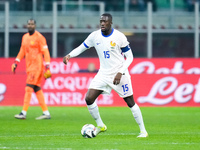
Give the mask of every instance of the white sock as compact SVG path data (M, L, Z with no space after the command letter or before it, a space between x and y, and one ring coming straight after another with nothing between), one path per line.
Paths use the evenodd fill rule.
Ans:
M135 105L131 108L130 108L134 117L136 121L139 126L140 130L140 132L146 132L146 131L143 120L142 114L138 105L135 103Z
M42 112L44 113L42 114L49 115L50 115L49 111L47 110Z
M21 113L22 111L23 115L25 115L26 117L27 111L22 110Z
M104 125L104 124L100 116L98 107L95 101L93 104L89 105L87 105L89 111L91 115L95 120L97 124L97 126L103 127Z

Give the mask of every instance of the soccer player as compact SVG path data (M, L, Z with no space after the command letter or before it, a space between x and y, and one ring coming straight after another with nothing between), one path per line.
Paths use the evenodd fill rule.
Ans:
M51 77L51 74L49 66L50 64L50 56L48 48L45 37L42 34L35 30L36 26L36 21L32 19L29 19L27 23L28 33L24 34L22 38L22 41L20 50L14 62L11 67L13 73L14 71L14 74L17 67L17 66L21 59L25 57L26 65L26 71L27 75L25 91L24 102L22 111L18 114L14 116L15 118L20 119L26 119L26 116L27 112L30 102L33 91L34 92L36 93L36 96L43 111L43 115L39 117L36 118L36 120L45 119L50 119L51 117L46 104L45 101L42 89L40 87L43 76L47 79L47 78ZM43 56L45 61L45 65L44 67L43 60Z
M76 48L63 58L63 61L66 65L70 58L78 56L80 54L90 47L95 47L100 61L100 68L98 72L92 81L90 85L87 93L85 98L88 109L90 113L95 120L97 124L97 129L96 127L95 135L96 135L107 130L106 126L101 119L98 107L95 101L97 97L101 94L110 94L112 89L116 91L120 97L122 97L130 108L135 119L138 124L140 129L140 133L138 137L147 137L148 134L145 128L142 115L139 106L134 102L133 95L131 80L128 70L129 65L133 62L133 56L131 48L129 47L129 43L126 38L124 34L117 30L112 28L112 16L106 12L105 14L101 15L100 20L100 27L102 28L96 31L92 32L80 46ZM126 59L123 59L125 55Z

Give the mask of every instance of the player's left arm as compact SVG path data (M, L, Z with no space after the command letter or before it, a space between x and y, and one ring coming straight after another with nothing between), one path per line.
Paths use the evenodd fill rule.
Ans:
M121 78L122 74L124 74L132 62L133 60L133 56L131 48L129 46L128 44L128 46L121 48L121 49L123 53L126 58L125 62L124 62L123 66L119 71L115 77L113 81L113 84L116 85L120 83Z
M126 58L125 62L124 62L123 66L120 70L119 72L123 74L124 72L125 74L125 72L128 68L132 62L133 60L133 54L131 48L128 46L130 45L127 46L123 48L121 48L122 50L122 52Z
M46 40L43 36L41 36L40 43L40 47L42 52L44 56L45 64L45 71L44 75L45 79L46 79L51 77L50 66L50 55Z

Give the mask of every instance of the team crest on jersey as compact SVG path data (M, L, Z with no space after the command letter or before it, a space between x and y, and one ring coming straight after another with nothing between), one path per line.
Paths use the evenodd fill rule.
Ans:
M31 41L31 45L34 45L35 42L33 41Z
M111 48L111 49L115 49L116 43L112 41L110 42Z

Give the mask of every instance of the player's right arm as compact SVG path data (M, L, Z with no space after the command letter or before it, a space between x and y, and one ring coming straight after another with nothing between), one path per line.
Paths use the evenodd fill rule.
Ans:
M82 44L73 50L67 55L63 58L63 63L67 65L68 62L70 58L75 57L79 55L83 52L88 49L88 48L83 45L85 44Z
M19 62L20 62L23 57L24 59L25 54L25 50L23 42L24 37L24 35L22 39L22 43L20 49L20 50L14 62L11 67L12 72L15 73L15 71Z
M93 40L96 32L92 32L86 39L82 44L73 50L63 58L63 63L67 65L68 62L70 58L75 57L79 55L89 48L93 46Z

